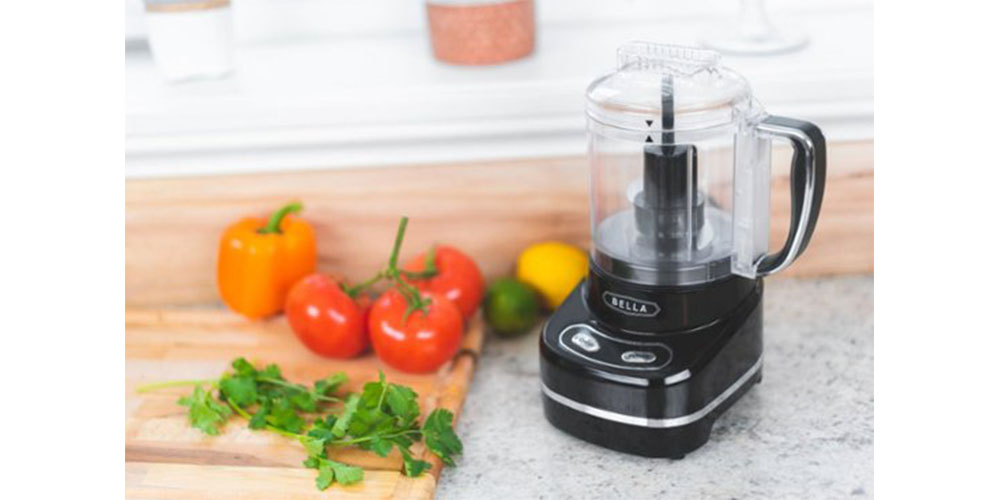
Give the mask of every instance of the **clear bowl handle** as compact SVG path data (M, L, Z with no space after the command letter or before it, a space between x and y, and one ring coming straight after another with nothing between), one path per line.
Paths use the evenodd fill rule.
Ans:
M789 266L806 248L814 231L819 214L825 189L826 163L825 137L815 124L806 121L776 116L769 116L758 124L757 129L763 137L789 139L794 150L790 173L791 195L791 222L789 232L783 248L778 252L762 256L755 267L759 276L766 276L780 271Z

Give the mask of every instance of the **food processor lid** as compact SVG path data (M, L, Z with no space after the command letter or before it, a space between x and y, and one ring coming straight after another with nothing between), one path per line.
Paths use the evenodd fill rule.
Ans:
M737 73L719 64L720 55L714 51L688 47L641 42L629 42L618 49L618 67L616 71L596 80L587 90L587 113L591 119L605 125L626 130L646 132L695 131L738 123L757 111L748 82ZM662 102L672 102L674 107L672 124L661 122ZM664 78L669 78L673 83L668 86L663 85Z

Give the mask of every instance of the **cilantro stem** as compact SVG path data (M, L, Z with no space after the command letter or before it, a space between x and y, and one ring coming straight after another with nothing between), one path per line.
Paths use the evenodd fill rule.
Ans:
M356 438L347 440L337 440L329 442L332 445L348 445L355 444L376 439L385 439L417 433L418 434L422 432L418 429L413 429L409 430L388 434L381 434Z
M141 386L135 390L139 393L143 393L163 389L177 387L208 384L217 382L217 379L202 379L200 380L181 380L164 382L148 384Z
M305 387L280 379L268 377L257 377L258 381L291 388L298 389L304 391L309 391Z
M269 377L258 377L257 380L261 382L282 386L298 390L302 392L312 392L306 387L283 380ZM317 393L313 395L318 399L330 402L341 402L340 398L322 395Z
M378 402L375 408L381 410L385 395L386 395L389 385L382 380L382 388ZM380 372L380 378L382 377L381 370Z

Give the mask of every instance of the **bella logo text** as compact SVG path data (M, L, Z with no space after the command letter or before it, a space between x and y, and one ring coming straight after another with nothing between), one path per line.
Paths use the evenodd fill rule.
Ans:
M660 311L660 307L655 303L605 291L602 295L605 304L623 314L642 317L655 317Z

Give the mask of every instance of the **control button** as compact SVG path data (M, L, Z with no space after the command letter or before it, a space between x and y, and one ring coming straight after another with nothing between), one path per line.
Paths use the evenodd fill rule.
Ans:
M626 351L620 356L623 362L635 364L646 364L654 362L657 356L653 353L648 351Z
M574 334L571 339L572 343L573 343L585 351L592 353L598 351L600 347L596 339L591 334L583 331Z

